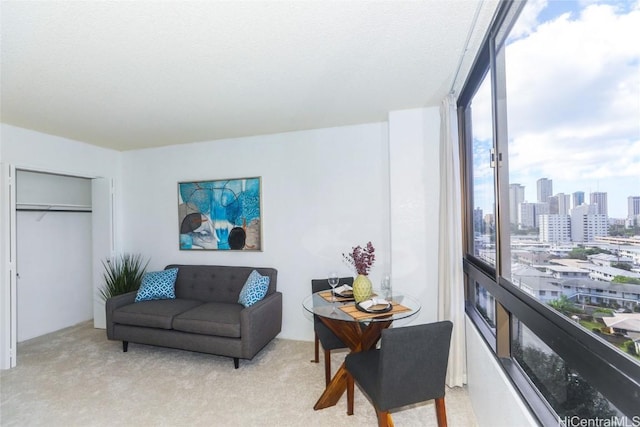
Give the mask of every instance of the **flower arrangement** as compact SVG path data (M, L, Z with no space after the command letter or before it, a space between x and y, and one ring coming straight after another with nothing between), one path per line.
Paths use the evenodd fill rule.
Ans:
M367 276L375 260L375 250L371 242L369 241L364 248L357 246L352 248L352 252L347 254L343 253L343 259L349 264L355 268L357 274Z

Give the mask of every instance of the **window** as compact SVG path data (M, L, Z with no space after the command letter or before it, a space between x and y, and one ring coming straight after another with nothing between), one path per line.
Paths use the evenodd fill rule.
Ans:
M494 329L496 324L495 300L491 294L480 284L477 282L475 288L476 292L475 309L480 313L484 320L490 328Z
M512 348L514 358L552 407L561 420L576 417L588 420L597 418L608 419L624 415L594 387L564 360L519 321L513 318L513 331L514 329Z
M496 256L495 202L494 185L494 176L492 166L493 147L492 142L492 129L490 105L491 93L490 79L487 73L473 101L471 110L473 127L472 149L473 163L472 179L473 199L476 203L473 212L473 235L474 255L484 262L491 266L495 266Z
M640 414L640 357L638 353L640 330L611 333L605 323L640 322L640 301L628 297L640 279L640 257L623 269L618 260L638 251L632 236L640 235L634 201L640 194L640 48L637 42L640 10L633 2L609 0L546 2L502 1L493 24L458 100L465 181L466 252L465 257L467 312L543 424L570 417L607 419ZM602 259L611 262L602 267Z

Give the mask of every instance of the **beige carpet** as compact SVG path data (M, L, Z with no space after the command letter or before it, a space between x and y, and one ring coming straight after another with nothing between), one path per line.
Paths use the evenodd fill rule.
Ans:
M18 367L0 372L0 426L306 426L377 426L374 410L360 390L356 389L354 416L346 416L346 393L335 407L314 411L312 407L324 388L323 364L310 363L313 353L313 343L280 339L274 340L251 361L240 360L240 369L234 370L232 359L209 355L142 345L131 343L127 353L122 353L121 342L107 341L105 332L86 323L22 343L18 346ZM465 388L447 389L446 400L449 426L476 426ZM394 412L393 416L396 426L436 426L433 401ZM346 352L335 352L332 360L335 370Z

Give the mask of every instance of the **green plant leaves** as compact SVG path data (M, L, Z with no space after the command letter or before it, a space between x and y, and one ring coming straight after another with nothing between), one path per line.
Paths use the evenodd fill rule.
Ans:
M100 293L103 299L106 300L111 297L138 290L147 267L149 260L144 261L140 254L123 254L113 260L101 261L106 270L103 274L104 282L104 286L100 289Z

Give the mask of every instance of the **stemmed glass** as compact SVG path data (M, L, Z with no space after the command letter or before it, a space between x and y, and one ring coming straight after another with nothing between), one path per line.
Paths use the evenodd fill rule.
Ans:
M331 272L328 278L328 282L332 289L332 305L334 306L333 310L335 310L335 304L336 300L335 293L335 288L338 284L339 280L338 274L335 272Z
M385 274L382 279L381 282L381 291L383 298L389 302L391 302L392 298L392 289L391 285L390 276L389 274Z

